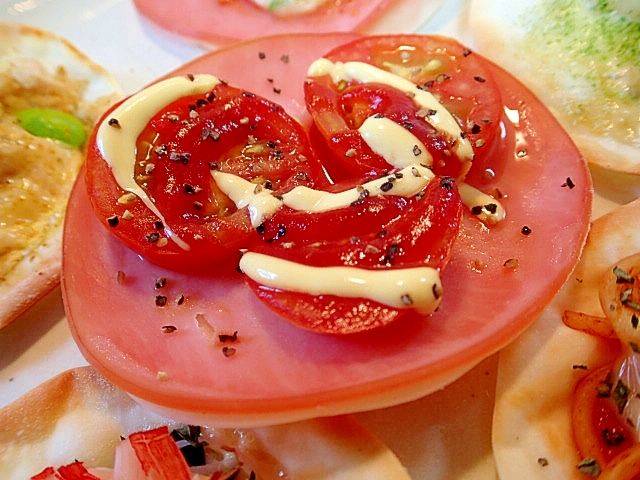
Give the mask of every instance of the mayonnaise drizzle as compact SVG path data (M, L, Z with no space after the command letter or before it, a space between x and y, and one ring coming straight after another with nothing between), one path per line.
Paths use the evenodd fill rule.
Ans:
M365 298L395 308L413 308L424 315L434 312L440 303L443 290L438 271L429 267L420 267L403 269L371 270L341 266L319 267L301 265L297 263L253 252L246 252L240 260L240 270L250 278L260 284L269 287L314 295L335 295L348 298ZM309 282L301 282L304 277Z
M284 205L296 210L305 211L309 213L320 213L346 207L361 199L364 193L372 196L383 195L395 195L409 197L418 194L434 176L433 172L426 166L415 164L406 167L397 172L366 183L360 186L336 193L312 189L305 186L298 186L278 198L272 192L236 175L219 171L212 171L212 175L218 187L240 208L248 207L252 224L256 228ZM463 203L470 209L477 207L482 211L474 214L483 222L491 225L501 221L505 216L505 211L502 205L492 197L467 184L462 183L457 186Z
M433 173L429 168L419 165L412 165L396 173L366 183L360 186L336 193L312 189L305 186L298 186L278 198L273 195L271 191L260 187L253 183L233 174L212 170L212 175L218 187L240 208L247 206L249 210L253 227L259 226L266 218L272 215L284 205L296 210L305 211L309 213L320 213L346 207L362 198L363 192L367 192L371 195L398 195L407 197L418 194L433 177Z
M219 79L210 75L199 75L192 77L174 77L152 85L131 96L112 111L107 119L103 120L97 131L96 142L101 155L110 166L117 182L121 188L136 195L163 223L167 236L176 242L183 248L188 249L188 245L181 239L174 235L161 213L147 194L135 180L136 145L138 137L142 132L150 120L161 108L182 97L195 94L206 93L220 83Z
M433 159L426 147L419 139L406 128L390 119L383 116L374 115L367 118L362 124L358 130L363 139L374 152L384 158L386 162L395 167L400 168L417 163L424 165L433 165Z
M419 88L412 82L400 76L366 63L354 61L346 62L333 62L325 58L321 58L312 63L307 72L310 77L329 75L336 84L342 81L358 81L364 83L380 83L405 92L412 97L417 105L433 113L425 116L425 120L435 128L448 134L455 142L453 149L461 158L471 160L474 154L471 144L465 137L459 125L451 114L430 92Z

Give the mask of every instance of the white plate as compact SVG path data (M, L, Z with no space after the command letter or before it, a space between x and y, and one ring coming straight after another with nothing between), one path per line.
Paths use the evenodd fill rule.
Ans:
M450 386L425 398L401 406L355 415L373 429L399 456L415 479L491 480L496 478L490 444L490 431L497 360L496 355L486 360ZM203 48L161 31L139 17L129 0L26 0L13 2L1 0L0 20L20 22L48 29L64 36L85 53L112 72L126 94L135 91L162 74L203 53ZM0 332L0 407L43 381L66 369L86 363L73 342L63 313L60 290L56 289L32 310ZM471 40L465 33L464 0L447 0L443 8L421 28L421 32L436 32L455 36L467 44Z

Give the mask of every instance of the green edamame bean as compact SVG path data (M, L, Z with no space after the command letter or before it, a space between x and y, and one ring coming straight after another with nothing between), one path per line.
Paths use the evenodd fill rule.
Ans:
M33 135L40 137L49 138L61 141L75 147L82 145L86 139L86 132L81 121L72 115L58 110L45 108L33 108L18 112L16 116L21 126L27 131Z

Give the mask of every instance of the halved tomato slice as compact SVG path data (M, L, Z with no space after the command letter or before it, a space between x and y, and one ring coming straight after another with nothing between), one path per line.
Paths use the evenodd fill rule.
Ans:
M252 246L251 253L261 253L301 265L317 267L318 277L309 279L303 291L294 291L265 285L258 279L248 278L248 284L261 300L280 316L296 325L317 332L346 334L378 328L407 315L415 315L413 299L408 291L402 290L403 307L398 307L360 296L348 297L333 293L334 285L318 285L333 266L349 266L360 270L348 271L350 275L366 279L368 273L425 267L441 272L448 262L459 228L462 215L462 204L453 179L434 177L417 198L412 199L400 214L376 228L361 229L360 234L343 236L337 240L296 242L293 246L287 234L275 239L269 238L267 244ZM434 311L442 294L438 283L420 285L422 290L433 296L430 308ZM349 282L349 278L337 277L330 284ZM373 293L375 287L369 284L362 292ZM382 197L392 206L395 198ZM332 224L324 221L325 228L331 228ZM287 232L291 226L280 224ZM341 230L337 223L333 229ZM386 285L384 289L390 289L393 285Z
M185 96L171 103L153 116L140 134L129 162L136 163L133 172L136 184L146 193L162 218L137 196L127 192L114 175L113 166L104 157L97 128L92 137L86 171L88 189L96 214L109 230L128 246L151 262L170 268L195 269L218 267L224 263L237 261L238 250L247 246L255 234L247 208L238 209L218 188L211 175L212 170L232 173L252 182L258 187L267 186L277 194L301 185L310 187L327 184L322 168L311 149L305 130L279 106L252 93L221 83L205 94ZM112 122L113 109L103 118L103 122ZM128 127L119 123L112 128L124 129Z
M454 176L462 181L470 167L472 158L462 158L455 151L459 138L453 137L441 127L445 122L437 117L445 115L439 105L426 107L415 101L420 90L426 92L450 112L473 152L473 162L483 165L490 152L499 129L502 107L499 84L492 79L490 66L486 61L458 42L448 38L420 35L392 35L361 38L341 46L323 56L332 62L363 62L408 80L412 90L386 85L376 78L365 83L356 78L339 79L329 73L319 72L309 77L305 84L305 98L319 136L326 142L326 168L334 179L366 174L378 174L389 168L385 160L368 146L358 130L370 116L383 115L411 132L426 147L432 158L434 171L439 174ZM348 72L355 72L358 67L352 67Z

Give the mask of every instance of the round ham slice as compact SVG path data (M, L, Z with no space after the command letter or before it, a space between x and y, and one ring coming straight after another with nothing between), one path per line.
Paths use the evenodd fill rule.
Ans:
M395 33L415 31L429 19L444 2L439 0L329 0L327 4L310 13L288 16L280 16L259 7L247 0L185 0L178 2L170 0L134 0L134 4L143 17L165 30L191 39L201 43L218 45L234 41L287 33L324 33L347 32L376 33Z
M417 316L378 330L350 336L319 335L295 327L273 314L251 294L239 273L188 275L161 269L143 261L119 243L94 217L81 178L73 194L65 230L63 293L72 333L84 355L104 376L156 410L193 422L212 421L219 425L260 425L377 408L412 400L438 389L514 339L528 326L563 284L579 255L586 236L591 202L591 181L583 158L546 108L514 78L493 64L490 71L502 88L505 111L503 118L504 140L496 149L496 176L489 180L481 171L468 178L487 191L501 190L508 218L492 230L467 216L443 280L445 295L441 310L428 317ZM299 35L263 38L203 56L173 73L213 73L236 85L270 95L294 115L302 117L302 86L309 61L345 41L345 35ZM167 306L156 307L154 285L156 277L166 277ZM232 344L220 340L234 335L238 335Z

